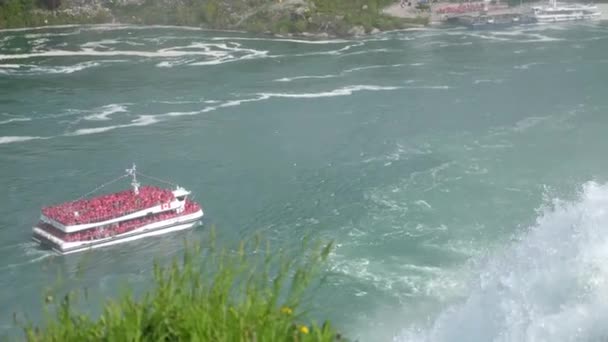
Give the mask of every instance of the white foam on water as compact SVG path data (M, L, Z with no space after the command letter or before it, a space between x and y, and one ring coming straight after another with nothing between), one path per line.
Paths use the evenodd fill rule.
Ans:
M476 85L478 84L487 83L500 84L504 82L504 80L502 79L479 79L472 82Z
M119 128L122 126L116 125L114 126L108 126L104 127L92 128L79 129L73 132L64 134L67 136L75 136L93 134L100 133L108 131Z
M172 68L172 67L185 64L190 63L193 61L191 60L187 60L179 59L181 60L167 61L163 61L156 64L157 67L162 68Z
M353 85L340 88L325 92L313 93L259 93L259 95L270 98L274 97L279 98L320 98L325 97L346 96L351 95L355 92L362 91L382 91L402 89L402 87L396 86L388 86L366 85Z
M272 81L279 82L289 82L302 79L315 79L336 78L342 76L346 74L365 70L381 68L393 68L405 66L407 64L394 64L392 65L372 65L347 69L346 69L338 74L314 75L308 76L309 75L290 77L286 77L278 79ZM421 66L423 63L420 63Z
M441 85L437 86L412 86L404 87L404 89L423 89L440 90L444 90L451 89L451 87L447 85ZM408 83L412 83L410 82L405 82Z
M372 286L375 290L390 296L397 301L414 296L449 296L459 284L448 280L453 276L444 270L434 266L410 264L391 260L384 260L376 258L354 257L350 255L342 255L340 251L342 247L338 245L337 250L329 255L329 271L339 274L367 287ZM350 239L360 239L366 237L361 235L351 235Z
M289 82L302 79L322 79L339 77L341 75L333 74L326 74L328 75L324 75L314 76L315 75L309 76L304 76L286 77L278 79L273 80L273 81L278 82Z
M203 102L208 103L221 103L214 106L209 106L197 111L179 112L171 112L163 114L156 115L155 117L161 118L162 117L170 117L189 116L198 115L209 112L214 111L220 108L231 107L240 105L244 103L261 101L269 99L271 97L264 95L260 95L254 98L248 98L236 100L231 100L223 102L218 101L214 100L208 100Z
M295 54L291 55L268 55L265 57L272 58L297 57L323 56L325 55L336 56L342 55L342 53L349 50L354 47L362 46L366 43L362 42L356 42L356 43L348 45L339 49L326 51L321 51Z
M108 104L93 111L97 113L95 113L84 117L85 120L99 121L110 120L109 116L116 113L127 112L127 108L122 104Z
M279 39L267 38L261 38L239 37L214 37L210 40L234 40L253 41L276 42L285 42L303 44L323 45L332 44L337 44L348 43L352 41L340 39L330 40L309 40L291 39L277 38Z
M490 34L473 33L469 33L469 35L474 37L486 40L503 42L507 42L512 41L512 39L498 36Z
M23 66L24 65L18 64L0 64L0 68L12 68L10 69L19 68Z
M152 102L167 104L199 104L203 102L203 101L201 100L197 101L181 100L164 100L160 101L154 101ZM208 101L213 101L213 100L204 101L205 104L209 102Z
M125 45L136 46L144 46L147 44L132 41L128 40L110 39L102 39L104 40L86 42L80 45L81 48L109 48L108 45L127 44Z
M467 288L464 300L445 309L426 327L410 327L394 337L394 341L602 341L608 336L608 327L605 323L608 319L608 262L608 185L589 182L584 184L577 199L570 201L555 199L540 208L536 223L504 249L480 260L472 282Z
M67 32L53 32L39 33L35 33L25 34L24 37L28 39L33 39L44 38L62 36L66 36L75 35L80 33L80 29L75 31Z
M530 63L519 65L513 67L514 69L525 70L529 69L532 66L537 65L541 65L542 63L537 62L534 62Z
M408 65L406 64L393 64L391 65L371 65L347 69L342 72L347 73L348 73L366 70L372 69L385 68L397 68L402 67ZM409 65L413 65L415 64L411 64Z
M98 66L101 64L98 62L88 61L69 66L42 67L35 67L31 69L32 72L37 73L62 74L70 74L79 71Z
M49 42L51 40L48 38L38 38L29 42L32 46L32 51L41 51L41 48L45 46L45 44Z
M21 122L30 121L33 119L29 118L11 118L6 120L0 121L0 125L4 124L8 124L14 122Z
M105 126L101 127L81 128L74 131L63 134L64 137L68 137L97 134L123 128L149 126L160 122L167 118L198 115L216 110L222 108L238 106L244 103L261 101L271 98L266 95L259 95L253 98L248 98L221 102L214 100L204 101L211 103L219 103L218 105L206 107L200 110L184 112L172 112L154 115L141 115L127 124ZM127 111L125 104L111 104L95 109L100 112L82 118L82 119L94 121L102 121L109 120L108 116L117 113ZM0 137L0 144L5 144L40 139L50 139L56 136L43 137L37 136L7 136L5 137ZM78 119L71 124L76 124L82 120ZM82 111L77 111L77 113L82 113ZM74 115L73 112L68 115Z
M101 60L102 61L89 61L78 63L74 65L64 66L45 66L22 64L9 64L11 67L3 73L13 75L27 75L50 74L69 74L91 68L95 67L100 66L102 62L110 62Z
M80 136L85 135L96 134L105 132L121 128L136 127L146 126L154 124L159 122L158 116L150 115L141 115L136 119L132 120L130 124L115 125L109 126L100 127L92 128L84 128L71 132L65 133L64 136Z
M119 40L113 39L103 39L105 40L87 42L80 45L81 48L107 48L107 45L113 45L118 44L121 42Z
M167 116L170 117L189 116L196 115L200 114L204 112L204 109L199 111L178 112L171 112L163 114L157 115L159 117Z
M383 48L380 48L376 49L370 49L345 53L339 55L339 58L342 58L357 55L374 53L393 52L401 52L401 50Z
M5 265L2 267L0 267L0 271L5 271L9 269L12 269L34 263L39 262L46 259L50 257L54 257L56 255L53 253L49 252L47 253L42 255L26 261L18 263L14 263Z
M529 34L529 36L533 39L527 39L515 41L518 43L527 43L546 42L553 42L564 41L565 39L546 36L538 34Z
M548 116L532 116L520 120L516 122L514 127L513 128L514 131L518 132L522 132L534 127L551 118Z
M25 59L45 57L77 57L120 56L140 57L151 58L175 57L190 56L203 56L216 57L219 55L225 55L225 53L216 51L181 51L177 49L165 49L157 51L144 51L128 50L106 51L97 51L89 48L85 48L79 51L57 50L40 51L40 52L21 54L0 54L0 59L4 60ZM262 55L266 53L265 51L258 51L255 55Z
M423 200L418 200L414 202L414 203L424 208L425 209L433 209L433 208L427 201Z
M28 141L33 140L44 139L48 139L51 137L31 136L0 136L0 144L7 144L11 143Z

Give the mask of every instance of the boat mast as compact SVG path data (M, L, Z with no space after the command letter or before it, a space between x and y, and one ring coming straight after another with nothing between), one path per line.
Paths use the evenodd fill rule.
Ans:
M136 196L137 195L139 194L139 188L140 184L137 180L136 175L136 166L134 163L131 169L126 169L127 174L132 176L132 180L131 185L133 186L133 190Z

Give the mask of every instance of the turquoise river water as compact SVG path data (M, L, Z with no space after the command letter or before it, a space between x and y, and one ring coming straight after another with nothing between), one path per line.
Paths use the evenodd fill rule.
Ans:
M75 276L80 256L57 257L36 248L29 236L42 206L74 199L124 172L134 161L141 172L172 181L190 189L206 211L205 224L191 231L119 245L93 252L82 281L100 298L116 296L123 282L140 289L148 287L152 259L180 254L183 239L202 237L212 223L224 241L234 241L260 230L278 246L292 244L308 234L337 243L328 263L328 282L317 294L314 304L348 336L364 341L594 341L608 336L608 133L608 26L603 23L533 26L498 32L455 29L424 29L386 33L361 39L313 41L171 27L80 26L0 31L0 307L0 334L19 334L12 322L13 311L39 319L44 289L60 274L68 280Z

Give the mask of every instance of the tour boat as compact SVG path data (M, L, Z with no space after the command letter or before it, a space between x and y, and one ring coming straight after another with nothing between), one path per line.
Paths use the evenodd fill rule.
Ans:
M556 0L550 0L550 6L538 6L532 7L534 18L540 23L585 20L595 20L600 19L602 14L594 4L566 4L558 5Z
M83 198L53 206L42 208L39 222L33 228L33 240L62 254L68 254L112 245L190 228L199 222L203 215L203 209L188 197L191 192L177 185L172 189L146 185L142 187L137 179L137 175L159 180L142 174L134 166L126 170L126 174L97 188L94 192L109 184L130 176L132 189L88 198Z

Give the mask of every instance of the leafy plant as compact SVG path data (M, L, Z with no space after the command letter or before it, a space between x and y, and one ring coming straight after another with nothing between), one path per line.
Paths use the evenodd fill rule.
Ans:
M181 261L175 259L168 265L162 266L157 260L153 263L154 288L137 301L129 290L117 301L106 301L102 315L97 319L76 312L74 304L83 292L70 290L59 302L52 293L46 296L49 310L42 328L26 323L23 327L27 341L205 341L334 341L342 339L328 321L320 325L310 322L306 314L309 307L305 299L315 287L323 284L319 272L331 249L332 243L311 245L307 240L298 255L281 250L273 250L258 237L242 243L235 250L217 248L213 232L206 245L187 245Z

